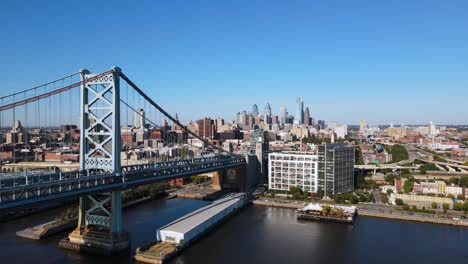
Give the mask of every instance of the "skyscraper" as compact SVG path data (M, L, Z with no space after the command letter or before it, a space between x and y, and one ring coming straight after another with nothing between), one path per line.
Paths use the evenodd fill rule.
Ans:
M272 115L271 108L269 103L267 103L264 109L264 112L265 116L269 116L268 117Z
M304 119L303 98L302 100L302 97L297 97L296 102L296 113L294 123L295 124L299 125L303 123Z
M343 143L325 144L318 145L318 189L323 190L325 196L332 194L351 192L354 190L354 147Z
M135 114L134 123L134 127L137 128L141 128L145 127L145 111L143 109L139 109Z
M303 123L308 126L311 125L311 121L309 109L307 106L305 109L304 115L304 119Z
M286 124L286 108L283 106L281 106L280 109L279 121L282 125Z
M255 103L252 107L252 115L254 119L258 114L258 107Z

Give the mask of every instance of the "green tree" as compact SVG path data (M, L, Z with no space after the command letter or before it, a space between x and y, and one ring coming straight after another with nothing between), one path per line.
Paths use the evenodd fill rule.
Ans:
M444 213L447 213L447 211L449 208L450 207L449 204L445 203L443 203L443 207Z
M406 180L404 184L403 189L405 193L408 193L412 191L414 185L414 181L410 179Z
M398 206L402 206L404 204L403 200L398 198L398 199L395 200L396 205Z
M457 199L460 200L465 200L465 196L463 194L459 194L458 196L457 194Z
M409 211L410 210L410 206L407 204L403 204L403 208L405 211Z
M459 186L464 187L468 187L468 176L463 176L461 177L460 178L460 182Z
M435 202L433 202L431 203L432 209L437 209L438 208L438 204Z

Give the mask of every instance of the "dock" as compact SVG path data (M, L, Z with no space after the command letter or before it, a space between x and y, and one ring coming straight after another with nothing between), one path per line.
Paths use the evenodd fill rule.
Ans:
M354 206L345 206L329 205L313 204L311 203L303 208L297 210L297 220L306 220L319 221L334 222L350 224L353 224L357 211L357 208Z
M134 259L140 262L157 264L164 263L176 255L182 250L215 227L227 219L239 209L246 205L248 200L246 194L242 193L230 194L211 203L168 224L158 229L156 240L145 246L138 248Z

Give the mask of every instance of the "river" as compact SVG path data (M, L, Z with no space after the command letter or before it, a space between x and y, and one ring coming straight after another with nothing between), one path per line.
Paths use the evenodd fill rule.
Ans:
M297 222L295 218L295 211L290 209L271 208L256 206L248 206L208 235L186 249L169 263L176 264L201 263L362 263L468 263L468 228L418 223L363 217L358 217L354 225L347 225L331 223ZM127 253L109 257L86 255L58 248L58 241L68 234L63 233L41 241L33 241L17 238L14 233L18 230L53 219L61 210L56 209L0 224L0 263L131 263L131 254ZM177 199L167 200L162 199L124 210L124 225L131 235L132 252L138 246L154 239L156 228L204 205L204 201Z

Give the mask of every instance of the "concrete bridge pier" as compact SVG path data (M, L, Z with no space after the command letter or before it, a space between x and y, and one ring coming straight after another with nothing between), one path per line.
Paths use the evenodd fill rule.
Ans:
M78 225L76 229L60 242L60 247L73 250L101 254L110 254L117 252L128 250L130 246L130 242L128 233L124 231L122 220L122 209L121 194L119 191L110 193L93 195L80 198Z

